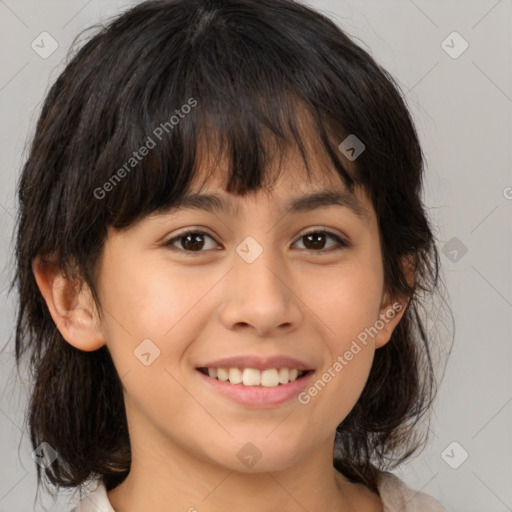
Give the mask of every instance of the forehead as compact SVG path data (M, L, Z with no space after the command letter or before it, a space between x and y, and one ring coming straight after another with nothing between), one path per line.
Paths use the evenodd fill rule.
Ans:
M356 186L354 192L350 192L341 178L326 160L316 155L309 160L310 173L308 174L303 158L297 156L297 152L290 152L279 162L273 162L267 175L267 183L260 189L241 196L226 192L226 182L228 175L225 158L217 159L216 163L201 166L188 191L167 212L189 209L205 210L214 213L226 213L233 216L238 216L244 208L255 205L254 201L263 196L281 213L297 213L310 211L323 207L336 205L349 209L362 223L369 224L373 208L365 192ZM348 162L349 173L355 171Z

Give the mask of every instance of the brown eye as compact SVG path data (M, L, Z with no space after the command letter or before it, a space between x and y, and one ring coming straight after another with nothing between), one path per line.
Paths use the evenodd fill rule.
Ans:
M338 246L348 247L349 245L347 242L337 235L333 233L328 231L319 230L317 231L313 231L302 235L298 240L304 240L304 245L306 250L310 250L314 252L325 252L331 250L338 250L341 248L339 247L337 249L335 244L334 248L332 246L326 249L326 240L329 238L333 239L337 242Z
M211 236L204 232L200 231L187 231L171 239L164 244L166 246L175 246L176 243L181 243L181 249L186 252L201 252L205 245L205 239L210 238L208 239L214 240ZM213 248L218 247L215 243ZM176 248L180 249L180 247Z

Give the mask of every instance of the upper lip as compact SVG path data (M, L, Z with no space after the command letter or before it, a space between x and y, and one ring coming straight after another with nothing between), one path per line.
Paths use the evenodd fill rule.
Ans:
M298 359L283 355L263 357L252 355L247 355L245 356L236 356L219 359L198 366L198 368L252 368L262 370L274 368L278 369L285 368L303 370L313 370L312 366Z

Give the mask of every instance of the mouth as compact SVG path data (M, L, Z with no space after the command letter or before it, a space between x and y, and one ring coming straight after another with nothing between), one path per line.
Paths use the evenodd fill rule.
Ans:
M308 375L314 370L305 370L294 368L268 368L261 370L254 368L243 368L233 367L229 368L219 367L200 367L196 369L204 375L214 380L229 384L247 387L270 388L282 387L304 378Z
M316 371L312 370L301 370L294 368L267 368L260 370L254 368L224 367L198 367L196 372L200 379L211 392L230 401L246 407L261 409L266 409L290 403L310 384Z

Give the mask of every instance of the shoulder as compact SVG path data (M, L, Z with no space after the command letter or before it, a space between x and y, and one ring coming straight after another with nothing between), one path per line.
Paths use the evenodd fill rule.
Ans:
M102 480L92 480L84 490L83 494L80 499L79 503L68 512L115 512L108 499L106 488Z
M406 512L447 512L439 502L429 495L413 489L409 487L399 478L395 475L389 472L380 472L378 483L378 489L384 507L383 512L393 512L397 511Z

